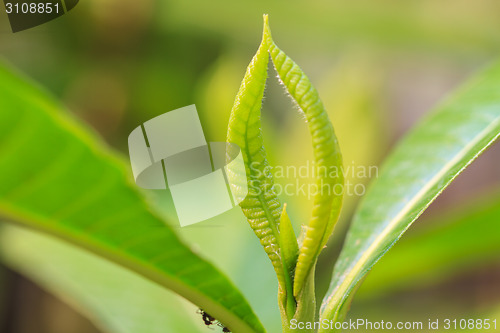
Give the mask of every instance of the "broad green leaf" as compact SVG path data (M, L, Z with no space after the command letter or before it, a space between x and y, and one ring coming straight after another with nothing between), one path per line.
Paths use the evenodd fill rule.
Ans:
M2 66L0 72L0 214L16 222L62 238L130 269L177 293L206 310L236 332L260 332L264 330L241 293L211 264L201 258L182 242L168 225L152 212L129 179L129 173L123 162L119 160L92 135L62 112L60 106L44 93Z
M411 289L421 288L438 284L460 274L498 263L500 259L500 224L498 223L500 214L500 195L496 193L475 199L464 207L460 207L452 211L437 216L426 222L424 227L408 234L376 265L361 287L358 293L359 298L372 298L394 292L400 292ZM401 265L402 262L411 262L411 265Z
M269 167L264 146L260 119L262 102L267 78L268 54L267 38L264 31L262 42L247 69L234 103L231 113L228 126L227 141L238 145L241 149L246 168L246 176L248 183L248 195L240 204L243 212L270 259L276 272L280 286L284 289L286 276L280 255L279 238L279 223L281 211L281 205L273 186L272 174L268 171ZM237 184L237 179L230 182Z
M355 216L341 254L334 269L334 273L330 288L323 302L321 318L331 320L343 320L341 315L348 308L349 300L361 280L382 255L396 242L407 229L456 176L499 136L500 127L500 64L497 63L463 88L441 106L431 113L404 138L386 161L379 178L372 186L365 197Z
M269 52L278 75L287 91L304 113L312 139L315 172L317 176L316 185L317 191L314 195L314 205L311 218L307 227L305 236L301 246L295 274L293 291L295 296L299 294L321 251L327 242L339 217L340 211L342 205L344 180L341 153L333 127L326 111L319 97L318 93L300 67L281 50L277 46L272 39L267 22L265 28L269 37Z
M127 333L206 332L206 328L202 321L201 316L196 314L196 307L188 308L168 290L126 269L53 237L15 226L3 225L0 229L0 259L12 269L22 274L70 305L90 319L99 328L104 332Z

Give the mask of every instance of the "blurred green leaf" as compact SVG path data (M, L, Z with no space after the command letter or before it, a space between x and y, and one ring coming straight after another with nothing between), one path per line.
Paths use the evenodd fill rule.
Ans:
M18 227L5 225L0 228L0 258L12 269L29 278L88 317L104 332L126 333L205 332L206 330L199 314L196 322L196 308L191 308L192 317L181 308L190 309L170 292L158 285L130 271L90 253L49 236Z
M405 137L386 161L379 178L370 189L357 212L336 266L330 288L323 302L321 318L332 320L342 320L342 315L349 306L349 300L363 277L385 252L396 242L412 223L459 173L498 137L500 129L500 65L497 63L464 87L434 112L429 115Z
M0 155L0 213L18 223L55 235L122 265L176 292L206 310L236 332L260 332L264 330L248 304L231 282L212 265L201 258L179 240L175 233L156 214L151 212L141 196L129 180L124 163L119 160L92 135L61 112L61 107L44 93L3 66L0 71Z
M446 214L441 214L425 222L426 226L408 234L374 267L358 292L359 298L375 297L389 293L418 288L434 285L458 274L489 265L498 263L500 259L500 207L499 194L491 194L474 200L473 204L468 204L466 208L462 207ZM411 262L411 265L401 265L402 262Z

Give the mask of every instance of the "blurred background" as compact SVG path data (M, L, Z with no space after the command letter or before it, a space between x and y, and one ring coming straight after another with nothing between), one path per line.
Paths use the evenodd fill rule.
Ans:
M71 113L100 135L107 144L127 156L127 135L141 123L165 112L196 103L208 141L224 141L231 107L246 67L260 43L263 13L269 13L273 36L280 47L299 64L319 91L338 134L346 166L378 166L401 136L468 77L497 59L500 52L500 2L495 0L319 1L266 1L238 2L223 0L200 1L141 0L82 0L76 8L59 19L23 32L12 34L5 13L0 12L0 54L3 60L30 76L59 99ZM367 277L352 305L350 317L374 320L405 320L426 322L430 318L488 318L500 320L500 149L494 145L454 182ZM281 327L276 299L277 284L271 266L241 212L233 210L195 226L177 229L183 238L194 244L240 287L270 332L279 332ZM7 261L0 268L0 333L29 333L106 332L106 327L80 309L67 295L52 296L50 285ZM312 159L309 135L302 117L277 82L275 73L270 72L263 110L263 130L270 165L300 167ZM320 296L326 291L334 262L359 197L354 195L347 198L340 223L318 266L317 291ZM286 202L297 234L310 215L311 202L306 196L282 194L281 201ZM177 221L167 193L149 193L151 199L169 220ZM180 309L189 318L201 322L194 306L185 303ZM368 184L370 177L350 177L354 184ZM278 184L296 183L289 176L275 179Z

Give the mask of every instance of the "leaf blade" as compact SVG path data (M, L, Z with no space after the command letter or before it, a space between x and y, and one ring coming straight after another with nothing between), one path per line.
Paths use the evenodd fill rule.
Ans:
M164 288L128 270L55 238L23 228L6 224L0 226L0 258L4 264L33 281L59 298L87 317L103 332L126 333L162 333L166 331L202 333L206 330L199 315L196 322L195 309L191 310L193 319L179 309L183 304Z
M285 203L284 205L280 220L280 243L282 247L282 251L285 263L288 271L291 274L295 268L296 262L298 255L299 250L297 241L290 218L289 217L286 210L287 205Z
M262 326L239 291L212 265L197 255L181 242L173 230L152 212L129 179L124 163L117 158L90 133L61 111L61 107L47 95L4 67L0 66L0 159L0 212L16 222L60 237L122 265L178 293L211 312L236 331L248 332L263 331Z
M286 210L287 206L285 202L280 219L279 241L282 259L282 263L286 273L290 278L293 274L295 269L299 251L298 244L291 221ZM282 295L287 297L280 300L281 304L286 304L286 308L285 310L288 318L293 318L296 311L296 300L292 297L288 297L290 295ZM289 279L286 286L286 290L293 290L291 279Z
M267 77L268 56L266 31L264 31L262 42L247 69L234 103L229 120L227 138L227 142L237 144L241 149L245 164L246 176L248 183L248 194L244 200L240 202L240 206L251 227L259 239L275 270L280 285L283 289L285 285L285 274L280 255L279 238L279 223L281 212L281 204L275 191L272 174L266 171L269 167L262 135L260 115ZM238 185L238 179L229 182ZM241 178L236 174L236 178Z
M368 271L378 260L401 236L411 224L461 171L465 168L498 138L500 130L500 94L496 88L500 82L500 65L496 64L460 90L457 95L430 114L406 136L386 161L379 178L368 192L355 217L340 257L334 269L334 276L328 292L324 299L321 318L339 320L338 315L349 303L347 299ZM393 186L395 180L402 184L398 186Z
M306 230L305 236L299 251L299 255L294 278L294 296L298 296L316 262L318 256L328 240L339 217L342 205L344 180L340 148L333 127L317 91L300 67L277 46L272 39L270 31L268 32L269 40L269 52L277 73L287 91L305 115L311 136L317 177L316 184L319 192L314 195L314 203L312 215ZM341 190L338 194L338 185ZM267 23L265 29L269 30Z
M417 289L439 284L457 275L473 271L479 267L486 267L498 262L500 255L500 227L498 223L498 215L500 217L499 192L485 194L451 210L433 217L426 222L424 226L406 235L384 258L370 273L370 277L364 282L359 292L359 297L370 298L411 289ZM409 261L413 264L401 268L401 262Z

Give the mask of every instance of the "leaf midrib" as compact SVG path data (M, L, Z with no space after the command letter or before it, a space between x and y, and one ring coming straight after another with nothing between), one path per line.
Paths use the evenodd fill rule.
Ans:
M181 279L160 268L153 263L142 259L127 251L122 251L118 248L99 242L92 238L86 235L68 228L61 228L47 222L52 219L37 218L25 213L9 204L0 200L0 210L4 213L7 218L11 217L13 221L21 219L23 223L30 226L36 230L40 230L62 239L68 242L79 246L109 260L135 272L171 290L175 290L179 294L192 301L196 299L204 299L206 303L210 303L212 308L217 307L232 317L234 321L239 322L239 326L246 325L246 329L242 332L255 333L256 331L252 325L245 321L244 317L239 317L231 312L234 307L225 307L219 304L217 300L206 294L195 289L203 284L190 286ZM34 219L39 222L33 223Z
M277 242L279 236L278 231L276 226L276 222L266 202L263 194L262 193L256 196L260 203L264 211L266 217L269 222L270 227ZM254 104L245 121L245 150L248 157L248 165L252 165L251 161L253 160L249 148L249 140L248 136L249 130L249 120L251 113L255 106ZM262 139L262 133L260 133L261 137ZM250 169L250 175L252 172ZM267 77L266 80L267 82ZM263 138L262 141L263 143Z

